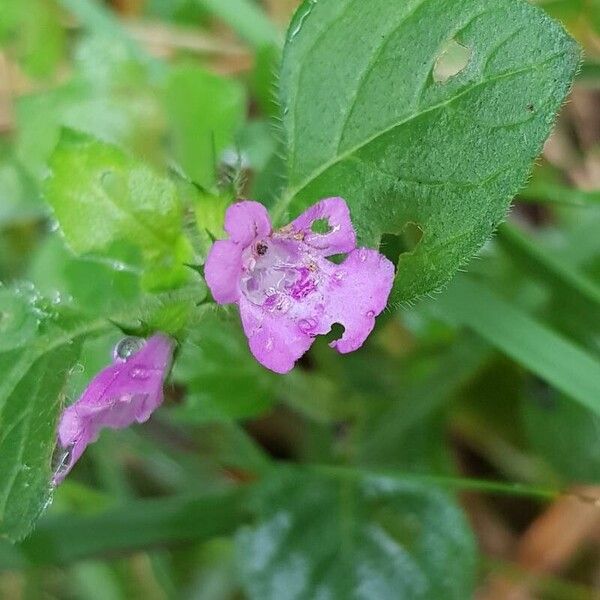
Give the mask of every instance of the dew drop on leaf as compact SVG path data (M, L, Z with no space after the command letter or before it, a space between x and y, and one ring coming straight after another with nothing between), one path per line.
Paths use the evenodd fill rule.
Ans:
M53 484L61 481L67 470L73 450L73 445L63 447L57 444L52 459Z

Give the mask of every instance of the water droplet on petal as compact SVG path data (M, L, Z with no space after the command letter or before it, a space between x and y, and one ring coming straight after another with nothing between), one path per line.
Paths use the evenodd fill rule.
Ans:
M273 346L273 340L272 338L268 338L265 347L267 351L268 351L272 350Z
M366 249L362 248L359 251L359 259L361 262L365 262L367 258L367 253Z
M375 312L371 310L367 312L367 317L372 318L375 316Z
M138 337L128 336L118 342L114 349L113 355L115 360L126 361L143 347L144 343L143 339Z

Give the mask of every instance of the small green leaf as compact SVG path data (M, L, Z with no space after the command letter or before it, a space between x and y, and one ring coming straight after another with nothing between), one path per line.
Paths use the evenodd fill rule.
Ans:
M130 157L117 147L71 130L63 130L60 141L50 161L51 175L45 185L45 197L52 207L67 241L71 248L79 254L106 250L113 242L123 241L140 248L150 260L171 256L180 243L182 221L176 187L170 180L157 174L142 163ZM155 269L162 265L152 264Z
M428 600L438 598L461 600L472 597L475 566L475 545L464 516L449 496L433 486L413 481L374 476L338 479L299 473L286 473L266 482L259 491L256 502L261 519L255 527L243 529L237 539L238 559L242 583L249 598L259 600L312 600L318 598L343 598Z
M482 246L505 215L511 199L523 184L534 161L570 88L581 55L575 42L541 10L519 0L411 0L400 3L387 0L342 0L327 2L304 1L289 27L281 75L282 102L288 146L289 187L275 215L281 221L286 210L292 217L322 197L343 196L348 202L361 243L377 247L383 234L401 234L408 223L415 223L424 233L416 248L400 256L393 299L406 302L440 287ZM435 75L450 46L465 49L460 64L436 82Z
M16 539L26 535L50 498L51 459L55 443L57 416L63 401L63 391L69 370L77 360L81 341L87 335L107 328L106 323L86 321L42 300L30 290L3 290L0 300L0 334L8 332L0 351L0 371L3 377L0 386L0 535ZM23 334L16 334L20 328Z

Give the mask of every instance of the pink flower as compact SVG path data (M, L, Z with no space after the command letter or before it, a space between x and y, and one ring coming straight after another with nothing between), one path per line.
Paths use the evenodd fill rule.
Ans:
M257 202L243 201L228 207L224 225L230 239L216 241L209 252L205 267L206 280L216 301L221 304L238 303L242 322L252 353L261 364L278 373L290 372L296 362L311 346L316 335L327 334L335 322L345 327L342 338L329 344L343 354L360 348L374 327L376 317L385 308L394 278L394 265L374 249L356 248L356 238L346 202L340 198L329 198L319 202L282 229L273 231L266 208ZM328 222L328 231L324 233L315 232L315 222L323 220ZM337 254L348 254L339 266L326 258Z
M162 334L157 334L146 341L138 338L125 338L115 347L113 363L95 376L77 401L64 410L60 420L58 431L59 459L53 479L55 485L61 482L81 456L87 446L97 440L100 430L105 427L116 429L124 428L135 422L141 423L147 421L154 410L163 402L163 384L171 364L174 347L174 340Z

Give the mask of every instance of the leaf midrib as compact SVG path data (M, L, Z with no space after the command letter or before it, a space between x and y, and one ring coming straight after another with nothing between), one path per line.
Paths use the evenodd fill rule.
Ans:
M529 71L533 71L558 58L567 54L569 50L562 50L537 63L533 63L518 69L499 74L493 77L482 80L468 87L446 100L414 113L367 138L363 141L340 154L336 155L317 169L313 170L300 184L289 190L273 212L273 218L276 223L295 196L329 169L347 159L380 137L420 117L445 107L482 86L506 79Z

